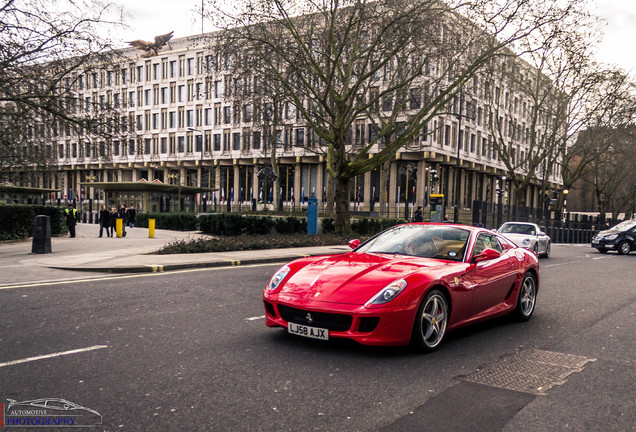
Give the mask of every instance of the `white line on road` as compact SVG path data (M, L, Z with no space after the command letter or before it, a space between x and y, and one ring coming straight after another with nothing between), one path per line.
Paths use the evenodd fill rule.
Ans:
M559 266L573 264L582 262L579 260L576 261L572 261L561 263L549 265L543 266L541 267L545 267L547 268L551 267L555 267Z
M109 347L105 345L97 345L95 346L67 351L49 354L33 357L1 363L0 362L0 367L10 366L13 365L50 358L73 354L95 350Z
M263 316L251 317L243 319L246 321L254 321L262 319L266 318L265 317L265 315L261 315Z

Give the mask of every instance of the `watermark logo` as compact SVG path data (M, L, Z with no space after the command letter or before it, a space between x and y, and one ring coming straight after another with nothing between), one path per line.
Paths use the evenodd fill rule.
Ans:
M4 422L0 422L5 427L90 427L102 424L102 416L96 411L90 408L84 407L78 404L64 399L54 398L45 398L18 402L9 398L5 413L4 404L0 404L2 408L2 414L0 414L0 420L4 415Z

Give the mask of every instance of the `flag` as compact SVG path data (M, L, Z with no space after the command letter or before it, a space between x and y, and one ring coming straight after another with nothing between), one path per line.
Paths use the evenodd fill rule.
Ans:
M221 190L221 196L220 198L221 202L225 202L225 192L223 187Z
M230 200L233 204L234 202L234 192L233 188L231 188L230 195Z
M359 186L358 188L356 198L356 202L359 203L361 202L361 191Z
M263 202L263 194L262 187L259 191L259 202Z
M215 206L217 203L217 199L216 192L213 192L213 202Z
M239 202L243 202L244 193L244 189L241 187L240 189Z
M304 204L304 187L301 187L301 204Z
M291 201L294 202L294 190L292 186L290 189L290 192L291 190L290 195Z
M273 188L270 187L269 194L269 202L272 203L273 201Z

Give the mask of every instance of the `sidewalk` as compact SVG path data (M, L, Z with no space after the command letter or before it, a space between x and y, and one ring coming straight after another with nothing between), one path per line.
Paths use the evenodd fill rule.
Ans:
M0 266L4 269L0 274L0 286L38 282L42 281L74 279L78 277L99 277L99 273L129 273L167 271L179 269L212 267L266 263L285 262L302 256L344 253L350 250L347 245L339 246L309 247L191 254L151 255L149 254L174 241L208 237L196 232L183 232L164 230L155 230L155 238L148 238L148 228L127 228L127 236L122 238L98 238L99 226L91 224L77 224L77 238L55 237L51 239L52 254L31 254L32 240L0 243ZM75 271L72 275L69 270Z

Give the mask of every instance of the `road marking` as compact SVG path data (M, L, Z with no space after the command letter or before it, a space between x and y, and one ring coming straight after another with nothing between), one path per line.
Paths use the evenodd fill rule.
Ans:
M559 266L573 264L582 262L579 260L575 261L572 261L561 263L549 265L541 266L544 267L548 268L552 267L556 267Z
M0 362L0 367L10 366L13 365L45 359L84 352L101 349L109 347L105 345L97 345L95 346L67 351L49 354L33 357L1 363Z
M246 321L254 321L262 319L266 318L265 317L265 315L261 315L263 316L251 317L243 319Z
M106 280L113 280L148 277L157 277L166 276L174 274L207 271L229 270L231 266L226 266L199 268L178 270L158 272L138 273L134 274L111 276L98 277L60 281L29 283L14 285L0 286L0 290L34 287L61 285L77 283L103 281ZM275 262L271 263L265 263L241 265L242 268L246 268L270 266L276 266L280 264Z

